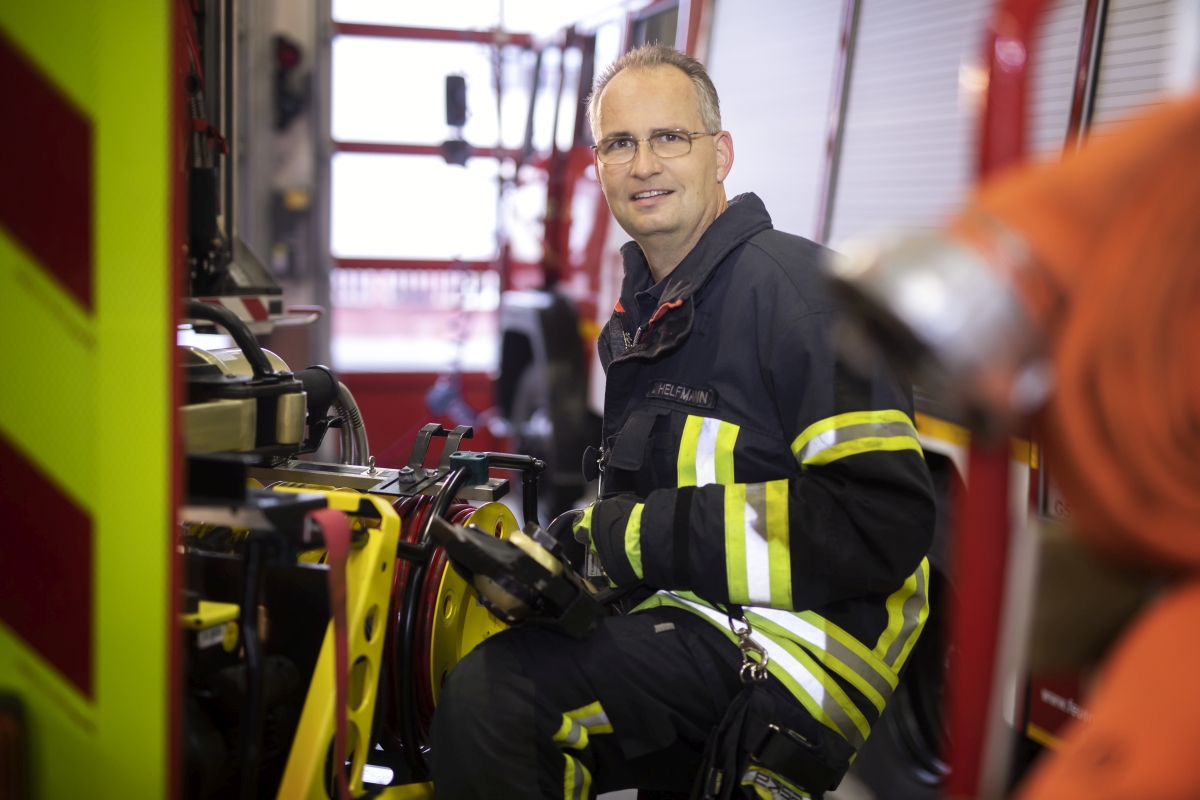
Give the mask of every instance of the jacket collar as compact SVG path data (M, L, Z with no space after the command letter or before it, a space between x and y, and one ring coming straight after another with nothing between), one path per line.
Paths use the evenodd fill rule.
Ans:
M731 252L757 233L772 227L771 219L762 201L753 193L745 193L730 200L727 209L709 226L695 246L672 272L668 275L659 306L679 307L680 301L696 295L715 270ZM635 308L634 295L651 287L654 282L643 252L636 242L630 241L621 248L625 272L621 294L622 308Z

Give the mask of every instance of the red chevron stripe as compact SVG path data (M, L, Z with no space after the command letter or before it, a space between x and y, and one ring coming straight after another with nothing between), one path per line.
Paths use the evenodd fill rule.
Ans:
M92 697L92 518L60 490L42 471L0 434L0 619L56 668L87 697Z
M257 321L269 319L269 314L267 306L257 297L246 296L240 298L253 320Z
M0 187L0 224L90 313L93 304L92 135L90 122L53 83L17 49L16 45L0 33Z

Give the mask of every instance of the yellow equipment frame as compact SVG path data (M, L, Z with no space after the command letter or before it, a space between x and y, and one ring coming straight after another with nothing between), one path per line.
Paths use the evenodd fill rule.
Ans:
M365 544L351 550L346 566L347 594L348 650L351 669L347 731L348 758L351 762L350 787L356 797L364 792L361 776L366 759L378 690L378 679L388 618L391 586L401 521L389 502L379 496L343 491L321 491L297 487L277 487L275 491L324 495L329 507L355 515L364 501L373 505L380 518L378 527L368 528ZM333 744L335 720L334 633L329 622L278 793L279 800L328 800L325 765Z

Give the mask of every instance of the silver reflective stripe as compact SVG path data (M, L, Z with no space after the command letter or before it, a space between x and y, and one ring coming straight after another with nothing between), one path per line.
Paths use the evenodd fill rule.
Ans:
M568 770L573 770L571 800L587 800L587 796L585 793L584 767L580 762L572 757L566 756L568 760Z
M599 726L610 724L609 719L604 711L590 716L579 718L575 720L578 724L590 731Z
M864 743L865 738L840 704L828 694L819 680L784 648L767 636L760 636L755 639L766 650L770 660L769 669L776 668L787 674L829 717L842 735L857 749ZM724 629L728 621L728 617L712 609L669 592L665 592L671 597L703 614Z
M920 613L926 602L926 578L924 565L920 565L916 572L916 589L905 601L902 608L903 624L900 632L887 649L884 659L887 664L893 665L899 657L901 652L919 623Z
M762 483L746 484L745 493L746 499L744 511L744 538L747 590L750 605L771 605L769 552L767 533L766 484Z
M910 423L898 422L881 422L877 423L862 423L833 429L814 436L796 454L797 460L803 463L813 458L821 452L842 443L865 438L886 438L900 436L909 436L916 440L916 430Z
M562 744L573 747L579 743L584 731L584 727L574 720L570 720L571 726L567 736L562 740Z
M879 669L890 669L885 665L874 666L869 662L844 644L810 623L790 612L768 608L755 608L749 612L772 622L786 630L813 650L826 653L844 664L868 685L877 692L885 704L894 690L892 684L880 673Z
M718 433L721 425L721 420L703 417L697 441L695 465L696 475L696 486L699 487L716 483L715 466L715 456Z

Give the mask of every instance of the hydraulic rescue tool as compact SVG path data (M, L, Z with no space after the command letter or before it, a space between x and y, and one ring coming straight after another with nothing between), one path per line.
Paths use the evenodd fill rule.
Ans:
M556 629L578 639L584 639L592 633L606 613L605 607L596 596L596 590L575 572L563 557L561 544L535 524L527 524L525 530L512 533L506 540L499 540L480 528L454 525L435 517L431 529L435 539L444 547L455 571L475 589L481 603L498 618L511 625L526 622Z

